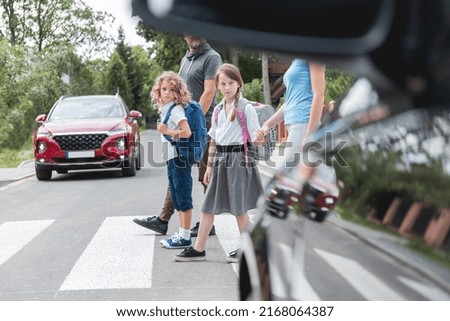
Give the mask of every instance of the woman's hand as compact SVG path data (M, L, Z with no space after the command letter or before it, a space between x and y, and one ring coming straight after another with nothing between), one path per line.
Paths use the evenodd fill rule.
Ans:
M269 129L269 127L265 124L259 129L257 129L256 134L257 132L257 136L258 138L258 134L262 134L264 137L268 135Z

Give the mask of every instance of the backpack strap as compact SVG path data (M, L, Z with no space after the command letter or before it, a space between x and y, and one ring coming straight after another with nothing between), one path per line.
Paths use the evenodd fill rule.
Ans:
M215 122L216 126L218 123L218 119L219 113L220 111L223 106L222 104L215 106L213 113L213 118Z
M169 109L167 113L166 114L164 121L163 119L163 124L166 124L166 126L171 115L172 110L173 110L176 105L175 102ZM173 145L175 145L175 143L172 138L168 135L163 135L165 139L171 143Z
M251 139L247 126L245 114L245 108L249 102L246 98L241 98L238 103L237 110L238 119L242 129L242 137L244 145L244 153L246 165L247 167L248 159L248 147L251 142Z

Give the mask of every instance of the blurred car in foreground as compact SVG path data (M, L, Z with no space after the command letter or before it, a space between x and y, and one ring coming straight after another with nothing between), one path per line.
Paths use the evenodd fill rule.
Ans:
M298 185L295 180L290 179L289 171L281 170L274 177L266 198L265 207L270 214L280 217L286 217L291 210L296 206L300 207L302 212L311 219L318 222L323 222L336 205L339 195L339 189L335 171L333 167L322 164L315 169L314 174L309 181L304 183L303 187Z
M353 75L355 81L345 96L337 99L337 106L326 123L309 138L318 147L304 152L333 167L344 184L339 198L358 200L363 204L364 216L385 225L406 238L420 238L427 244L448 253L450 249L450 80L450 1L367 0L325 1L299 0L198 1L174 0L166 1L132 0L133 10L147 25L168 31L192 34L232 46L299 57L324 63L331 67L343 69ZM356 238L343 238L325 224L314 224L311 229L320 229L315 238L307 239L308 216L317 200L319 209L335 201L336 193L316 199L321 194L316 181L321 177L319 167L301 163L297 166L281 166L267 186L254 221L242 237L239 268L239 287L241 300L301 300L308 291L305 264L306 253L310 254L315 265L308 270L322 270L324 297L329 300L343 299L358 300L420 300L450 297L449 277L426 273L428 279L411 273L426 258L409 265L393 263L390 257L384 261L380 254L383 244L374 249ZM356 294L353 286L359 281L363 288L369 276L373 281L362 295ZM344 267L336 275L330 276L332 269L342 263ZM342 296L344 280L351 284L351 289ZM380 286L379 296L374 296L373 286ZM252 13L258 19L248 19L248 12ZM308 241L313 242L318 248L312 248ZM431 292L442 294L434 297ZM285 21L296 21L293 25Z
M38 116L36 120L40 125L34 135L34 148L36 177L40 180L51 180L53 170L59 173L66 173L70 170L113 168L121 168L123 176L134 176L141 166L139 125L137 119L143 116L140 112L129 109L119 95L94 95L90 96L84 96L62 97L56 102L47 115L43 114Z
M315 173L308 182L306 182L303 188L301 200L302 202L302 211L311 219L318 222L323 222L327 216L335 207L337 203L340 191L339 192L338 182L334 168L331 166L327 166L322 164L316 168Z

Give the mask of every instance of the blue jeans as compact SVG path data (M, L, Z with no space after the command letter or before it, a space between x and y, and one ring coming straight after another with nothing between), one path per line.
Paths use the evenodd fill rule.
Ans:
M192 190L193 182L191 172L192 166L185 162L179 159L179 157L176 157L167 161L167 170L171 196L174 207L177 211L185 211L189 210L193 208Z

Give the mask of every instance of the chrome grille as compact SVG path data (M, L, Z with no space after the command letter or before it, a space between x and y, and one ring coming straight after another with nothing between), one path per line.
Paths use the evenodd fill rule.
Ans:
M84 150L92 150L100 148L102 142L106 139L107 135L105 134L79 134L75 135L67 135L55 136L54 138L62 150L69 150L73 151Z

